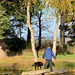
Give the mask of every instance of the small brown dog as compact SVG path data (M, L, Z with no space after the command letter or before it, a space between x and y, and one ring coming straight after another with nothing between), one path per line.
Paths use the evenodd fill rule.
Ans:
M40 70L42 65L43 67L43 63L41 62L36 62L31 66L33 66L35 67L35 71L37 66L39 68L40 66Z

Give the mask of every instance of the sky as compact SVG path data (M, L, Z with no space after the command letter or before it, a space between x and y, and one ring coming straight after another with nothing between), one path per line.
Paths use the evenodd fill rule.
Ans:
M47 29L43 30L42 31L42 37L44 37L44 39L53 39L55 27L56 22L56 18L50 19L49 18L45 19L44 20L45 15L42 16L43 20L41 20L42 24L41 22L42 26L42 29L44 29L43 26L47 27ZM38 39L38 37L35 37L39 35L39 30L38 25L37 27L38 23L38 20L36 18L34 21L34 18L32 22L35 23L35 24L32 24L32 27L34 31L35 39ZM60 30L59 29L60 21L59 21L57 33L57 38L61 37L60 36ZM21 35L26 39L28 38L24 36L27 35L27 31L24 31L25 34ZM36 20L37 22L35 22ZM37 23L37 26L36 24Z
M53 36L54 36L55 25L56 25L56 17L55 17L55 12L54 12L54 9L51 8L50 9L44 9L42 13L43 13L42 17L41 18L42 29L44 29L43 26L47 27L47 29L44 30L42 30L42 37L44 37L44 39L53 39ZM31 26L33 27L34 32L37 32L34 35L39 35L39 32L38 31L39 31L38 27L36 25ZM57 38L59 38L60 37L60 30L59 31L60 19L59 19L58 30L57 30ZM35 23L35 21L33 17L33 22ZM34 26L36 27L34 28ZM41 13L39 12L39 13ZM60 17L59 17L60 18ZM37 39L38 39L38 38Z
M48 10L44 9L43 12L43 14L41 18L42 30L42 37L44 37L44 39L51 39L49 40L53 39L55 27L56 21L56 17L51 14L55 12L54 11L53 9ZM37 17L34 18L33 17L31 23L32 21L32 25L31 25L34 31L35 40L39 38L37 36L39 35L39 31L38 24L39 26ZM27 37L27 25L25 23L24 26L21 30L23 33L22 32L22 36L26 41ZM61 37L60 36L60 30L59 29L60 21L59 21L57 33L57 38ZM18 37L20 37L19 33L19 29L18 28L14 28L16 29L16 33L18 34ZM48 29L43 28L46 27ZM13 19L13 17L10 18ZM15 23L17 23L16 21ZM40 13L40 12L39 11L39 13ZM44 30L43 31L43 29L44 29Z

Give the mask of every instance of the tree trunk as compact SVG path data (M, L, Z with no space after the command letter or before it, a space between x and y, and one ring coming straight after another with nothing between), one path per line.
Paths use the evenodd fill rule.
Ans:
M21 28L19 29L20 31L20 40L21 38Z
M2 48L2 46L0 46L0 58L2 58L7 57L6 53Z
M0 40L0 58L8 57L7 56L5 50L5 48L3 40Z
M28 45L31 45L31 39L30 41L31 37L31 34L29 29L28 27L28 31L27 40L27 47L32 48Z
M65 15L64 11L61 15L61 20L60 33L60 50L63 51L64 50L65 40L65 30L64 26L65 20Z
M41 18L42 12L40 12L39 21L39 46L41 49Z
M28 31L27 40L27 47L30 48L31 48L31 34L29 29L28 27ZM30 11L30 25L31 23L31 19L32 13Z
M56 24L54 34L53 45L53 50L55 57L56 55L56 47L57 35L57 31L58 27L59 17L57 13L56 20Z
M31 33L31 45L34 58L35 63L37 60L37 54L35 48L35 44L34 37L34 33L30 23L30 10L29 12L30 8L30 2L28 2L27 9L27 25Z

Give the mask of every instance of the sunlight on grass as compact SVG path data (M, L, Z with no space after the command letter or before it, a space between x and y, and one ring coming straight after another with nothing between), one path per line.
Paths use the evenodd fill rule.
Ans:
M6 70L8 67L10 71L12 66L14 69L27 71L34 70L34 66L33 68L32 65L34 62L33 57L33 53L30 51L23 51L23 54L19 56L18 55L11 57L4 58L0 59L0 70ZM74 68L75 66L75 54L72 54L68 55L57 55L57 56L54 63L55 63L54 69L55 68L69 68L67 69ZM39 55L38 61L40 61L44 63L45 65L45 60L42 59L42 57L43 51L41 51L40 50ZM42 70L44 67L43 65ZM15 65L15 66L14 67L14 65Z
M33 70L32 64L34 63L33 56L32 52L31 51L25 52L24 51L23 55L19 56L18 55L11 57L4 58L0 59L0 67L1 65L0 70L3 70L2 67L6 67L5 68L10 67L14 64L16 64L16 66L17 66L19 70L30 71L28 70ZM38 58L38 60L43 62L44 60L40 58ZM42 55L41 53L40 57ZM4 70L5 70L6 69L4 69Z
M62 59L67 60L74 60L75 58L75 54L71 54L67 55L57 55L57 59L61 59L62 61Z

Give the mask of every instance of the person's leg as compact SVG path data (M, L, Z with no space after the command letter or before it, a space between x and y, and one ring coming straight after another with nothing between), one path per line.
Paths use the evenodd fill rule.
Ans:
M48 61L50 62L50 71L53 71L52 64L52 60Z
M45 70L48 64L48 60L46 60L46 64L45 64L44 68Z

